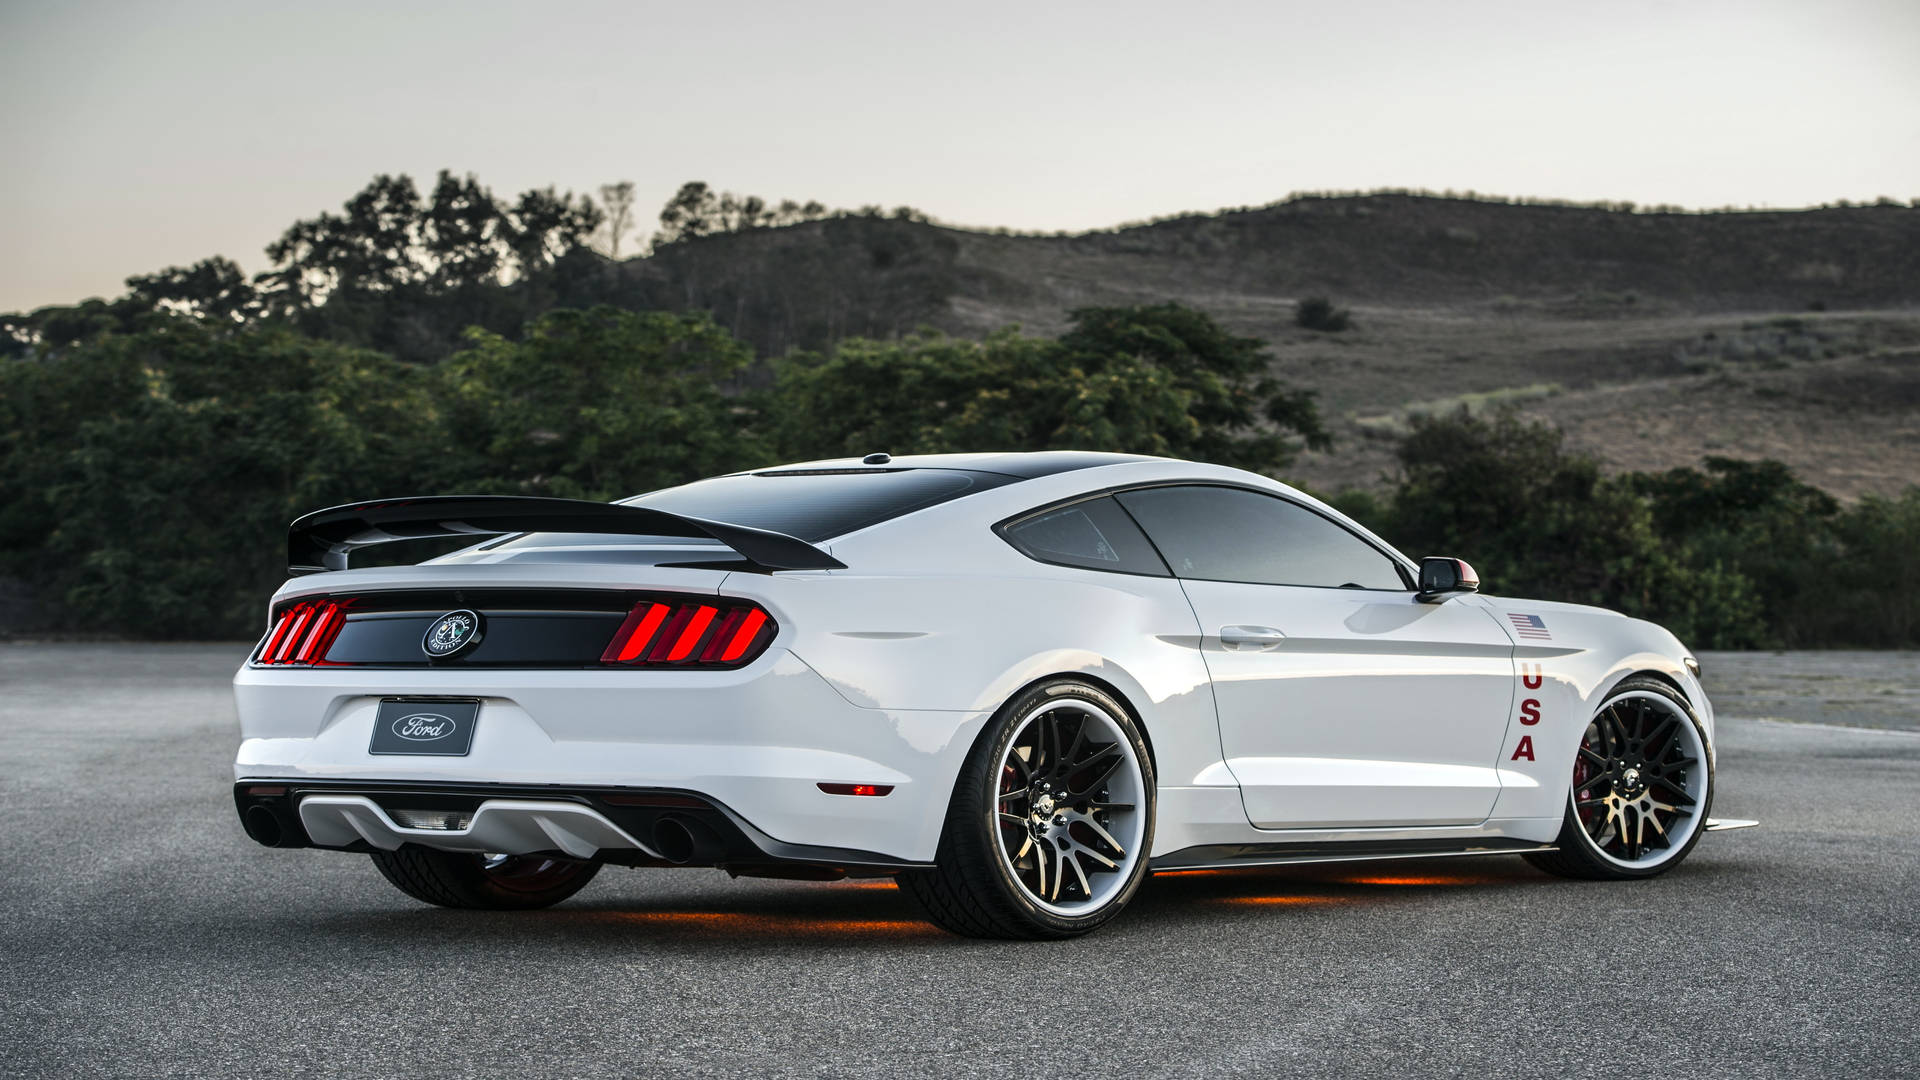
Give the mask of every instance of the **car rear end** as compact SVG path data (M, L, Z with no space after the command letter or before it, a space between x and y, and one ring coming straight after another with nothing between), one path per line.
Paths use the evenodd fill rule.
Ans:
M931 859L946 797L975 714L913 715L913 731L937 722L964 736L930 743L903 738L901 715L852 703L788 648L799 619L790 598L820 590L766 590L766 576L684 564L725 559L726 549L561 537L552 544L434 564L309 575L290 580L272 600L269 629L233 681L243 737L235 763L235 802L249 836L269 846L388 852L409 844L441 850L517 854L536 851L636 865L724 865L738 872L833 876L922 865ZM471 631L437 656L435 633L451 617Z

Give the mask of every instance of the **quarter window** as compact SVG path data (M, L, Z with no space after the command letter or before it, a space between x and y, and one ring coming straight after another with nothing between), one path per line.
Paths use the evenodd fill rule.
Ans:
M1116 498L1144 529L1177 577L1263 584L1358 588L1403 591L1410 587L1395 561L1334 521L1288 500L1238 488L1194 485L1151 488L1121 493Z
M1168 577L1167 568L1132 518L1109 497L1099 497L1031 515L1002 528L1002 535L1024 554L1039 561L1107 571Z

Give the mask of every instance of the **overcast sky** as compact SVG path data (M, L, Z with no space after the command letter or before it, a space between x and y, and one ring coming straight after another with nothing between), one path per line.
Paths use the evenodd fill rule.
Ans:
M680 182L839 206L912 204L946 221L1040 230L1083 229L1185 210L1271 202L1297 189L1409 187L1705 206L1797 206L1843 198L1920 197L1920 0L1468 2L1027 3L523 3L0 0L0 311L120 293L124 277L220 253L263 270L262 248L295 219L336 207L377 172L474 172L499 195L551 183L581 191L618 178L636 181L645 225Z

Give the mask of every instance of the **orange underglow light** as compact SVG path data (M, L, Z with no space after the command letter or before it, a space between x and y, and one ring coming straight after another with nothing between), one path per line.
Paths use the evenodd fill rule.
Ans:
M1329 896L1287 895L1283 896L1271 895L1261 896L1238 896L1213 898L1218 902L1243 905L1299 905L1330 904L1344 902L1344 898Z
M1221 876L1234 873L1237 871L1218 869L1187 869L1185 870L1155 871L1152 876L1156 878L1191 876Z
M1478 879L1458 877L1432 876L1377 876L1371 877L1344 879L1347 884L1389 886L1434 886L1465 885L1479 883Z
M934 936L943 932L920 920L820 918L790 915L688 910L608 912L602 917L616 922L706 933L787 937L798 935L884 936Z

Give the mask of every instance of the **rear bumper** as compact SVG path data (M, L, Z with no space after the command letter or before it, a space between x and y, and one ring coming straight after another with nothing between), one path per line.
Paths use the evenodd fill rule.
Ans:
M857 852L906 865L931 862L955 777L988 713L873 709L854 706L794 655L777 647L743 669L726 671L242 668L234 681L242 738L234 769L235 782L267 785L420 786L592 798L597 791L668 791L699 797L751 836L788 848ZM471 751L458 757L372 755L367 751L382 697L474 698L481 701ZM890 785L883 797L826 794L820 783Z
M244 828L257 843L280 848L316 847L347 851L393 850L409 844L444 850L523 854L546 853L642 866L722 866L746 874L799 869L884 873L929 865L865 850L785 843L767 835L723 804L690 792L631 788L584 789L535 786L352 780L323 781L262 778L235 783L233 797ZM443 822L445 827L417 827L422 819Z

